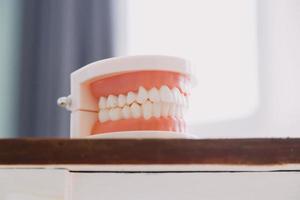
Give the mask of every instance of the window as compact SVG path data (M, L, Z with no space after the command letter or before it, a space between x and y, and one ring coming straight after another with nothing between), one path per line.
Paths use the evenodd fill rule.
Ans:
M129 0L127 4L127 15L126 54L132 55L137 54L159 54L179 56L190 60L194 69L198 83L194 89L190 104L193 110L190 110L188 118L191 124L203 123L238 118L246 116L253 112L258 103L257 74L257 56L256 25L256 5L254 0L247 0L243 1L235 0L211 0L193 1L153 0L149 1L143 0Z

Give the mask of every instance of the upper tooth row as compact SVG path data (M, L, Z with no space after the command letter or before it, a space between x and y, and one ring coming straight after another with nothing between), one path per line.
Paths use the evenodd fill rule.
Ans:
M182 106L171 103L167 103L157 102L153 103L148 100L146 100L142 105L138 105L140 104L134 102L131 106L126 105L122 108L117 107L109 109L101 109L99 112L99 121L102 123L110 120L114 121L122 119L136 118L135 119L142 117L146 120L152 117L160 118L158 117L169 117L167 116L182 118L184 114L185 110Z
M126 105L130 105L135 102L142 104L147 100L149 100L152 102L163 102L172 103L180 105L187 106L188 102L188 101L187 97L180 93L179 89L175 87L173 89L169 89L169 87L165 85L163 85L158 89L154 87L148 91L143 87L139 87L138 93L130 92L126 95L121 94L117 96L113 95L109 95L106 99L106 97L100 97L99 102L99 108L101 109L119 107L123 107Z

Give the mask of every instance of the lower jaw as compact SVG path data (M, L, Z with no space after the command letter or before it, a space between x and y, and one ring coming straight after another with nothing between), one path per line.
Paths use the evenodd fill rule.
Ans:
M162 117L158 118L152 117L152 118L145 120L144 118L134 119L124 119L116 121L110 121L102 123L98 122L96 122L92 130L91 134L93 135L98 134L102 134L112 132L133 131L166 131L181 132L185 132L186 130L186 125L184 120L178 118L170 117Z

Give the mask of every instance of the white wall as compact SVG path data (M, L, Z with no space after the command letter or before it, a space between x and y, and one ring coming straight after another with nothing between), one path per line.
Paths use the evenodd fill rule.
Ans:
M251 0L240 1L238 0L187 1L159 0L145 1L137 0L130 0L128 4L127 33L127 54L160 54L175 55L187 58L191 61L194 67L198 81L198 85L194 88L191 100L191 106L194 110L190 114L189 118L190 122L196 123L217 121L225 119L237 118L252 113L257 104L257 88L256 35L256 6L255 1Z
M129 0L127 6L127 42L125 54L167 54L180 56L190 59L195 69L195 74L198 80L198 85L194 88L191 100L191 111L188 119L193 131L203 137L300 137L300 59L299 55L300 49L300 1L294 0L263 0L259 1L253 0L232 0L224 1L220 0L180 1L165 0L161 1Z
M166 1L152 0L153 1L129 0L127 7L127 48L126 54L161 54L174 55L184 57L190 60L194 68L195 75L198 81L197 85L193 90L190 106L192 109L187 118L189 123L194 131L198 133L202 131L202 124L208 124L242 118L252 115L257 107L258 103L258 99L257 52L257 28L256 19L257 17L256 0L246 0L242 1L236 0L221 1L223 0L180 1L164 0ZM212 133L209 130L207 135L199 134L204 137L223 137L223 134ZM227 136L234 136L234 134L225 134Z

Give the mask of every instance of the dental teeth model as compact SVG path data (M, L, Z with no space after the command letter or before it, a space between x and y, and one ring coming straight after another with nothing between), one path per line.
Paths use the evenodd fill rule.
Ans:
M131 56L108 59L92 63L72 73L71 78L71 95L67 97L63 97L58 100L58 104L72 111L71 118L71 135L74 137L79 137L91 135L127 131L157 131L186 132L186 127L184 119L184 115L188 107L188 100L190 84L190 75L188 63L184 60L176 57L160 56Z

